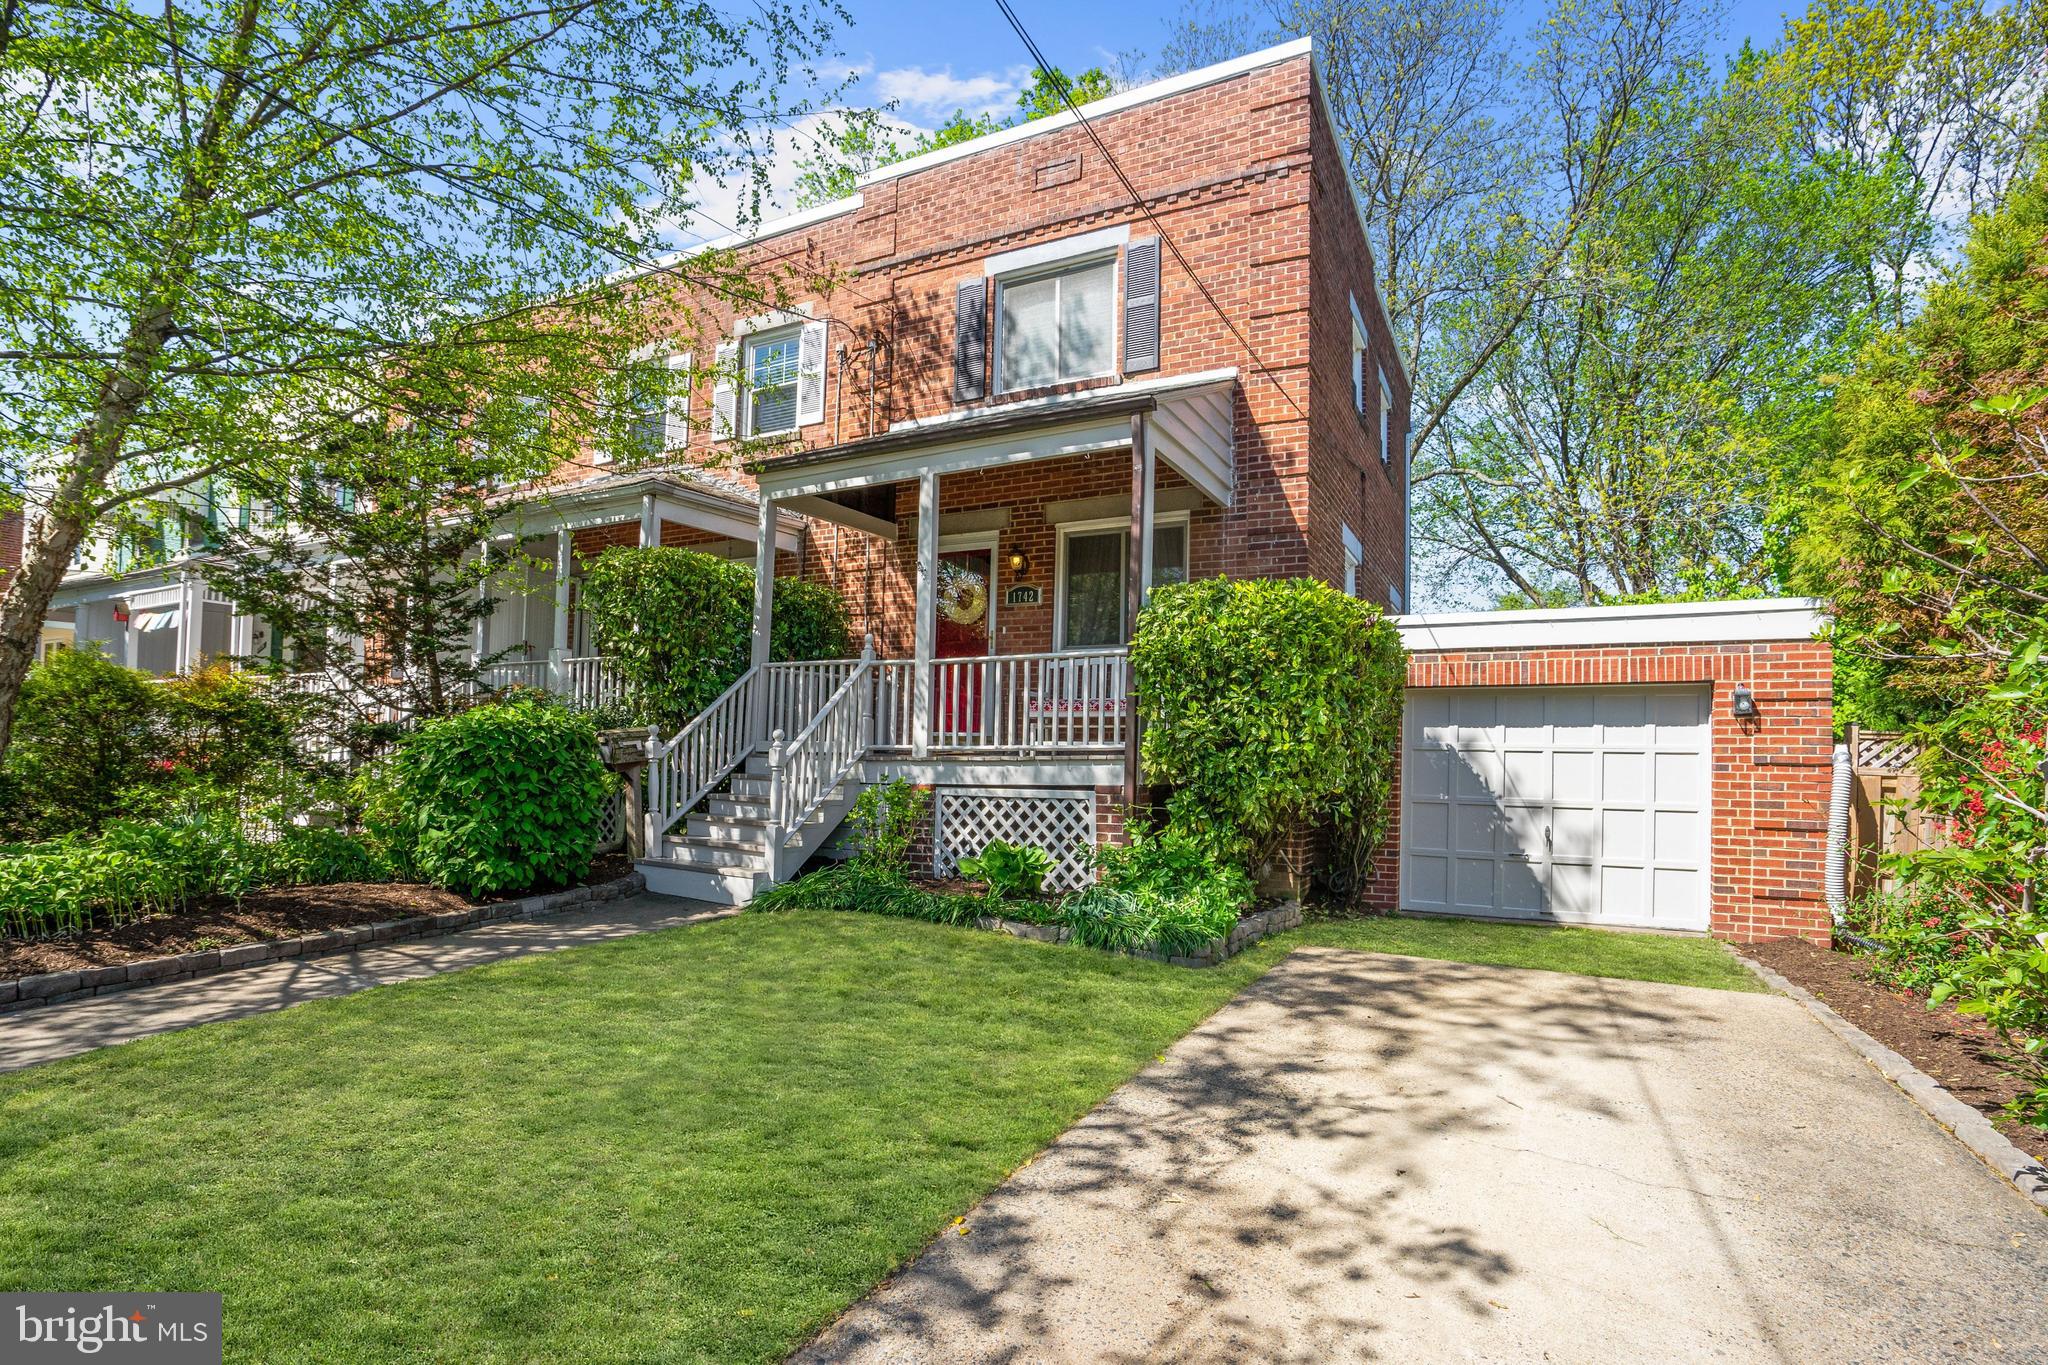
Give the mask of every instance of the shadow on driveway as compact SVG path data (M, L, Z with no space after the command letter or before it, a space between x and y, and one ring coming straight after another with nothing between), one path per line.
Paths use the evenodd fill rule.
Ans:
M802 1361L1319 1361L1335 1359L2042 1359L2048 1351L2048 1222L1788 999L1321 949L1300 949L1102 1105L795 1358Z

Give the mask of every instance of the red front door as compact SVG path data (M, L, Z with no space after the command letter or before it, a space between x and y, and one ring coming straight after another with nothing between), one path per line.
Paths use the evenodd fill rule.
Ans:
M991 654L993 550L983 548L942 553L938 567L935 656L940 659L979 657ZM935 739L943 746L950 736L979 736L983 727L984 699L982 669L940 667L935 675Z

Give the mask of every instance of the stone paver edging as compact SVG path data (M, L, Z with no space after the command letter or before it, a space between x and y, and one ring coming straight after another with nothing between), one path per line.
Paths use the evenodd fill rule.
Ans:
M1250 947L1269 934L1299 927L1304 916L1298 901L1290 901L1269 909L1241 916L1229 935L1212 940L1201 952L1190 956L1173 956L1149 950L1134 950L1126 955L1186 967L1208 967L1218 965ZM1015 937L1055 943L1067 943L1072 937L1068 926L1038 924L999 917L981 917L975 921L976 927L1005 933Z
M1871 1037L1812 994L1761 963L1738 952L1733 954L1769 985L1797 1002L1983 1161L2011 1182L2018 1192L2048 1214L2048 1169L2013 1144L1977 1110L1957 1099L1899 1053Z
M441 936L492 921L551 916L584 905L630 897L646 889L644 876L638 871L616 881L498 903L344 928L290 938L261 941L101 967L41 974L0 982L0 1014L263 965L269 962L349 950L376 943Z

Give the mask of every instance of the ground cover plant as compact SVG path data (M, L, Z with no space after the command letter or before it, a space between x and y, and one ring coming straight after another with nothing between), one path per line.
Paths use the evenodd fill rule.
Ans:
M466 971L149 1039L0 1078L0 1290L108 1283L223 1291L228 1306L226 1358L239 1363L395 1359L759 1362L776 1359L894 1270L1062 1130L1298 944L1312 943L1742 987L1741 968L1712 942L1562 929L1385 919L1310 924L1205 972L879 916L798 912L745 916Z

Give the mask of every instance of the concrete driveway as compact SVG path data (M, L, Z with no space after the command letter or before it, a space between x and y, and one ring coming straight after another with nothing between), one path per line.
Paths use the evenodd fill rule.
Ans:
M797 1356L814 1361L1839 1360L2048 1360L2048 1221L1789 999L1303 948L1097 1109L908 1267Z

